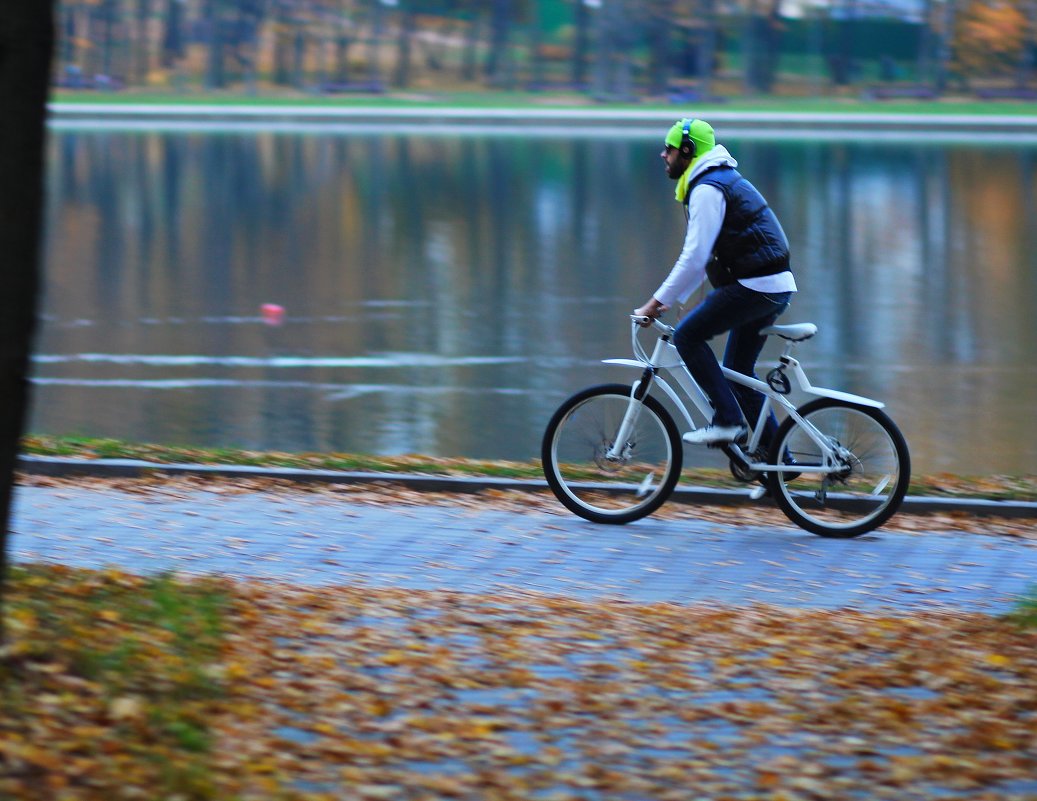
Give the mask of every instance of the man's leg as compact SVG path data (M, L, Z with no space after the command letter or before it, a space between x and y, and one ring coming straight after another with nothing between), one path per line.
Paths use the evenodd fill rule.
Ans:
M724 355L724 366L748 376L755 377L755 365L767 339L759 333L761 329L772 324L788 306L791 293L766 294L754 292L755 297L745 305L747 315L754 309L761 316L731 330ZM761 393L739 384L729 382L735 396L750 424L756 425L763 405L763 397ZM764 448L768 446L777 430L777 420L772 411L767 418L761 443Z
M742 421L741 409L725 377L715 356L707 343L715 336L729 330L731 316L739 309L738 292L733 290L740 285L732 285L715 289L689 314L678 325L675 332L673 342L690 373L713 404L714 410L713 425L723 427L740 425Z

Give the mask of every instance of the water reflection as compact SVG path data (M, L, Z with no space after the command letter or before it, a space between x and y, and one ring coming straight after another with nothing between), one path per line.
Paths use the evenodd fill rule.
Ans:
M50 146L45 322L40 339L33 430L164 442L291 450L353 451L534 459L544 422L562 397L583 385L629 377L597 360L630 353L624 314L657 286L679 249L684 221L651 139L408 134L396 130L365 134L55 131ZM815 382L885 399L910 440L918 470L1033 472L1037 440L1029 425L1037 385L1035 308L1034 155L1024 148L954 145L728 140L747 173L777 208L792 242L800 292L784 321L813 320L822 333L800 352ZM258 308L269 301L287 309L283 326L264 326Z

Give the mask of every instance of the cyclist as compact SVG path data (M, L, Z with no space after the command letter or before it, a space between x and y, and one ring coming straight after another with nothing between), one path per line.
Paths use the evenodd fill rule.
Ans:
M764 397L758 392L727 381L707 341L726 331L730 331L724 355L724 366L751 377L766 338L759 334L760 329L772 324L787 307L797 287L790 268L789 245L779 221L759 191L736 170L737 162L723 145L716 145L713 128L703 120L687 118L678 120L665 135L665 146L660 154L669 177L677 182L676 199L684 205L687 224L683 248L671 271L652 297L634 313L656 319L676 303L683 304L707 277L714 288L677 326L673 342L686 365L712 403L715 415L708 426L683 434L684 442L713 445L740 441L748 434L744 419L757 420ZM777 422L772 413L766 424L762 442L765 447L776 431Z

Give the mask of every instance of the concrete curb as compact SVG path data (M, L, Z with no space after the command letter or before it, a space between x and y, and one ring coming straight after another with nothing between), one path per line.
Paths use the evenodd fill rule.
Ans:
M17 467L24 474L62 478L86 477L105 478L137 478L154 475L207 477L225 479L271 479L302 483L394 485L417 491L453 493L476 493L490 490L503 491L541 491L549 489L545 480L520 480L490 477L429 476L417 474L385 473L227 465L169 464L126 459L103 459L89 460L58 457L20 456ZM1022 501L999 501L979 499L908 496L901 507L901 514L959 513L975 516L1015 518L1037 518L1037 503ZM713 506L759 505L762 501L751 501L746 490L682 486L678 485L671 497L672 502Z
M163 104L51 102L48 106L50 121L59 124L163 123L170 124L279 124L381 126L420 119L423 131L442 128L526 129L540 127L564 129L574 126L590 127L582 136L614 136L618 129L642 129L655 135L661 125L668 125L683 106L678 104L670 108L604 108L502 107L474 108L427 105L401 106L313 104L288 105ZM749 127L757 135L772 133L790 136L809 131L847 134L858 138L862 133L894 135L928 133L943 135L1017 136L1032 137L1037 131L1037 115L859 112L793 112L737 111L716 107L697 111L728 133Z

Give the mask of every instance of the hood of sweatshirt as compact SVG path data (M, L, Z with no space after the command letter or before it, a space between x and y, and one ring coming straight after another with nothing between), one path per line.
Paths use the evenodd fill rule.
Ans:
M737 162L724 146L718 144L708 151L695 158L678 180L675 195L676 200L683 204L686 198L689 186L693 180L708 169L718 166L729 166L733 168L737 168Z

